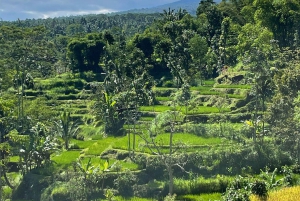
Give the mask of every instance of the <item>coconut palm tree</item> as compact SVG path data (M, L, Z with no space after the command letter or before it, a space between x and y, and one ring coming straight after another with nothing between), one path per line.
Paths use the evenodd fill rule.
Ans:
M58 122L55 122L57 131L59 136L64 140L65 148L66 149L68 149L70 140L72 137L76 136L79 128L76 122L73 122L71 118L70 112L68 112L64 111L60 116L60 118Z

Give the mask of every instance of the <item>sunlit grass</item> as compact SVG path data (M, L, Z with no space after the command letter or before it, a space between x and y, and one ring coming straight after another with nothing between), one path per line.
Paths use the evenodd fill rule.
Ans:
M101 131L101 127L97 127L90 125L80 125L79 134L80 134L86 137L87 138L98 135L102 135Z
M80 149L84 149L88 147L93 145L96 141L89 140L87 141L78 140L72 139L71 142L71 144L77 144L75 145L79 146Z
M135 197L129 198L125 198L118 196L114 199L117 201L157 201L157 200L149 198L145 198Z
M200 94L203 95L218 95L223 94L217 91L212 91L206 90L208 91L200 91Z
M154 87L153 90L155 91L166 90L170 90L174 91L178 88L175 87L171 88L172 87Z
M231 84L233 85L227 84L222 84L214 86L214 88L231 88L238 89L236 88L243 89L250 89L253 87L250 85L241 85Z
M226 95L230 98L243 99L246 97L244 95L236 94L228 94Z
M284 188L280 190L274 191L268 193L268 198L265 200L268 201L299 201L300 199L300 186L296 186L294 187ZM261 201L264 199L262 199L257 196L251 195L250 198L251 201Z
M214 85L215 84L215 80L205 80L204 83L204 85Z
M220 193L212 193L208 194L194 195L187 195L181 196L179 197L183 200L200 201L207 201L220 200L222 196L222 194Z
M224 143L226 143L223 139L219 138L209 138L199 137L195 135L187 133L175 133L173 136L173 144L182 143L188 146L193 146L197 145L202 146L211 146L218 145ZM126 137L121 137L116 140L112 145L112 148L126 150L128 150L128 136L124 136ZM160 146L167 146L164 148L168 148L170 138L170 134L168 133L158 134L155 140L156 143ZM146 152L149 153L148 150L145 146L139 146L141 145L145 145L145 141L137 134L135 136L136 151ZM133 146L133 142L134 134L130 134L131 142L131 147ZM195 149L192 147L188 149Z
M193 87L189 88L192 90L199 91L208 91L213 87L209 86L199 86L195 87Z
M109 165L108 167L109 169L111 168L113 164L119 164L121 168L121 170L128 169L134 171L134 170L138 170L138 165L132 162L122 161L121 161L114 159L109 159L108 161ZM96 157L88 158L90 157L86 157L82 159L82 162L85 167L90 159L91 160L91 164L95 167L103 166L103 165L107 160L105 159L101 159L100 157Z
M192 110L187 111L187 114L202 114L215 113L219 113L219 109L216 107L214 107L200 106ZM157 105L153 106L144 106L140 107L140 111L158 112L162 112L170 110L174 110L174 107L162 105ZM176 110L180 110L181 112L185 114L185 107L176 107ZM227 112L231 110L228 108L223 109Z
M138 120L143 121L151 121L155 118L153 117L149 117L145 116L147 117L142 117Z
M111 143L115 141L117 139L113 137L108 137L100 140L99 140L87 148L87 150L85 150L85 154L88 155L94 155L98 156L107 148L111 145Z
M169 96L165 97L159 96L161 97L155 97L157 101L172 101L173 100L172 97Z
M19 162L19 158L21 157L18 156L11 156L9 159L10 162Z
M75 151L71 150L73 151L66 151L62 152L58 155L57 155L54 156L50 159L56 163L58 164L56 165L63 166L73 164L71 163L77 160L77 159L80 155L80 151L78 150L79 151Z

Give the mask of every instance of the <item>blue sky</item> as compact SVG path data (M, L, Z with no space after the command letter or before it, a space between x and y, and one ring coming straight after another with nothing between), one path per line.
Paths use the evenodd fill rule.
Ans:
M111 12L122 11L139 8L148 8L157 6L178 1L179 0L1 0L0 7L0 18L3 20L13 20L31 18L44 18L73 15L92 14L107 13Z

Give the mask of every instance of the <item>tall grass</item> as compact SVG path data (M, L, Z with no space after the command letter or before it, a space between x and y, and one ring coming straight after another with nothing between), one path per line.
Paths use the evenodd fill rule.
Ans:
M177 178L174 179L174 193L178 195L185 195L190 194L195 195L211 193L221 193L225 192L227 187L229 184L233 179L232 177L220 176L215 177L217 178L206 178L202 177L187 179L189 180Z
M149 198L145 198L135 197L129 198L125 198L118 196L114 199L117 201L157 201L157 200Z
M284 188L280 190L270 192L268 195L268 198L265 200L268 201L299 201L300 199L300 186L296 186L294 187ZM262 201L265 199L260 198L257 196L251 195L250 198L251 201Z
M221 200L221 198L222 194L220 193L211 193L209 194L193 195L189 195L179 196L180 200L191 201L210 201Z
M102 138L101 127L97 127L90 125L80 125L80 134L86 137L87 138L95 136L100 136L100 140Z

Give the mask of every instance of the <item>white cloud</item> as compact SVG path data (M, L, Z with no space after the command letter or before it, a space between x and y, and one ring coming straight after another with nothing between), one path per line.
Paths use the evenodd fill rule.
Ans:
M93 14L98 14L114 12L140 8L147 8L156 6L177 1L179 0L46 0L48 1L42 0L0 0L1 4L1 17L5 20L15 20L18 18L22 19L31 18L44 18L53 17L74 15Z
M51 18L65 16L69 16L93 14L104 14L114 12L116 12L116 10L108 9L101 9L97 10L84 10L72 11L68 10L64 11L65 10L55 11L44 12L28 11L24 11L22 12L30 15L34 18L44 18L42 19Z

